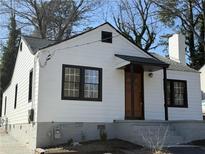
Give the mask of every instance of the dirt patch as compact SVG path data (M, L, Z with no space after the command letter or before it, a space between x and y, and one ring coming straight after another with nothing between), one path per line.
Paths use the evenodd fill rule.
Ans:
M80 143L80 145L73 146L63 145L54 148L50 148L46 149L46 153L59 154L59 153L64 154L104 154L104 153L109 154L136 154L134 153L143 154L151 154L151 152L147 149L146 149L141 146L125 141L114 139L116 140L109 140L105 142L99 141L92 141Z
M197 140L193 141L187 144L190 145L194 145L201 146L205 147L205 140Z

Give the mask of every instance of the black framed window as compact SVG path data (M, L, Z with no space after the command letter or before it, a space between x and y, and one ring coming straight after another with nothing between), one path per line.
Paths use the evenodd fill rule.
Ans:
M28 99L29 102L32 101L32 90L33 76L33 69L32 69L29 74L29 86Z
M20 44L20 51L22 51L22 41Z
M79 66L67 65L63 65L62 84L62 99L75 100L86 100L101 101L102 99L102 69L100 68L89 67Z
M183 80L172 80L168 79L167 82L167 103L169 107L188 107L187 92L187 82Z
M18 88L18 84L16 84L15 89L15 94L14 105L14 109L16 109L17 103L17 98Z
M7 96L5 96L5 100L4 105L5 103L4 108L4 115L6 115L7 105Z
M112 32L102 31L101 34L101 41L104 42L108 43L112 43Z

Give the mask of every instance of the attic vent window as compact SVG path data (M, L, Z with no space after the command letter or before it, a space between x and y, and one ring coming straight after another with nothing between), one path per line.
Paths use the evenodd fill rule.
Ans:
M112 32L102 31L101 36L101 41L104 42L108 43L112 43Z
M22 41L20 44L20 51L22 51Z

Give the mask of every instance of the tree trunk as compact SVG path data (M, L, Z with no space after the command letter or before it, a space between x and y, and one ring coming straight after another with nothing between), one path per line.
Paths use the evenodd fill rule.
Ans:
M194 32L194 24L193 9L193 4L192 6L193 1L191 0L189 0L189 11L190 27L188 32L188 36L189 46L190 56L191 66L195 67L196 66L195 55L195 46L194 39L195 41Z

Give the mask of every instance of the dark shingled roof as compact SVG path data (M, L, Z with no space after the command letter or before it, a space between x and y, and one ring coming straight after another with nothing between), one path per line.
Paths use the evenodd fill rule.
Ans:
M168 67L168 64L164 62L159 60L156 58L148 58L133 56L123 55L115 54L115 56L125 60L128 61L129 61L136 64L143 64L156 66L163 67Z
M22 36L22 37L26 42L27 44L31 49L32 54L34 54L40 49L47 46L55 43L55 41L45 39L29 36Z
M169 63L169 67L166 69L171 70L179 71L190 72L198 72L197 70L193 69L188 66L175 61L170 59L166 57L164 57L160 55L155 53L151 53L152 55L163 62L167 63L168 65Z

